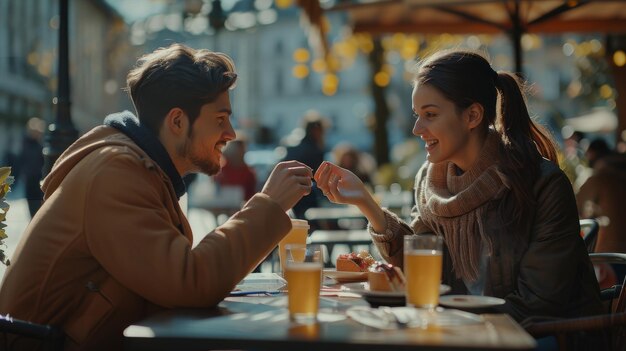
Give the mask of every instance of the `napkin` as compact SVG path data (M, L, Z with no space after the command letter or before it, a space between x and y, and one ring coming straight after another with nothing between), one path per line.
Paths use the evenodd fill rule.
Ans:
M260 293L269 292L270 294L282 289L286 284L286 280L275 273L251 273L240 282L237 285L233 292L253 292Z
M419 327L422 323L416 309L405 307L399 307L395 308L385 307L374 308L363 306L356 306L347 310L346 313L349 317L357 322L374 328L388 330L399 329L407 327Z
M362 324L379 329L391 330L395 329L419 327L425 327L428 325L434 325L442 327L451 327L484 322L483 318L479 315L454 309L445 309L440 307L432 312L426 310L409 307L384 307L374 308L363 306L355 306L345 312L352 319Z

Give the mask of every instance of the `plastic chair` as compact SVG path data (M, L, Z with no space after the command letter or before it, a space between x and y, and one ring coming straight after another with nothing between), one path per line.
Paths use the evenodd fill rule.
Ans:
M0 350L22 350L27 349L31 350L54 351L59 351L63 350L65 336L61 329L53 326L33 323L13 318L8 315L0 315Z
M576 318L559 319L555 318L531 318L521 323L528 333L537 338L553 335L557 338L560 350L593 349L601 349L600 345L593 346L594 340L587 344L579 341L589 340L588 335L603 336L607 349L614 350L626 350L626 278L621 285L617 285L608 291L603 291L603 297L607 302L609 308L606 314ZM592 263L626 264L626 254L618 253L590 253ZM571 337L578 334L578 339Z

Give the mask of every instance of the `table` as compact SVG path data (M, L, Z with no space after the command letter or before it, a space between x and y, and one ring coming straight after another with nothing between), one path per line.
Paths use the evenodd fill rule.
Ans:
M325 350L357 351L434 350L487 349L492 350L533 350L536 342L513 320L505 314L491 314L483 315L485 323L453 327L432 327L428 329L411 328L392 330L381 330L363 325L343 316L346 307L365 303L362 299L335 299L323 298L322 307L328 321L310 325L300 325L289 321L285 305L286 296L273 297L247 297L227 298L214 309L176 309L163 312L128 327L124 332L126 350L197 350L220 349L283 350ZM334 316L340 320L332 321Z

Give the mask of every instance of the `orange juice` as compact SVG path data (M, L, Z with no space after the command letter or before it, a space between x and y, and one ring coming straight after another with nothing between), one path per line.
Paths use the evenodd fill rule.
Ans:
M288 305L290 316L297 320L301 318L311 320L315 320L319 306L319 298L321 283L321 276L322 266L321 262L289 262L283 275L287 281L288 297Z
M301 244L305 246L309 228L308 222L305 220L292 219L292 228L290 232L279 242L279 258L282 272L285 272L285 263L287 260L286 256L285 245L290 244ZM295 261L296 260L302 261L304 256L304 252L302 252L303 257L294 257Z
M434 308L438 303L439 293L442 271L442 252L435 250L414 250L405 252L404 257L405 262L404 264L406 283L407 304L417 307Z

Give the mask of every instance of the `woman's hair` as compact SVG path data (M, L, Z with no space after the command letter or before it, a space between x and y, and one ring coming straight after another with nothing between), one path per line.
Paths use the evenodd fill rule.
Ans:
M442 52L431 57L421 64L414 83L418 85L426 84L435 88L455 104L458 114L474 103L479 103L484 109L483 121L480 127L485 134L492 125L502 137L503 146L500 169L510 180L511 190L508 194L512 199L511 205L505 205L510 201L503 201L500 210L501 217L510 219L513 227L527 229L531 222L528 219L534 207L535 201L532 191L532 187L539 175L541 156L557 163L556 145L544 128L533 121L529 114L520 82L516 76L507 72L495 72L485 57L480 54L469 51L455 50Z
M206 50L196 50L181 44L174 44L165 48L160 48L149 54L143 56L139 59L135 68L130 71L127 77L127 89L135 106L141 124L157 134L166 115L172 108L179 107L188 115L191 125L195 121L203 105L215 101L220 94L234 87L237 77L232 59L225 54Z

